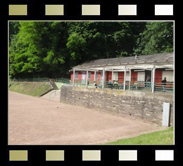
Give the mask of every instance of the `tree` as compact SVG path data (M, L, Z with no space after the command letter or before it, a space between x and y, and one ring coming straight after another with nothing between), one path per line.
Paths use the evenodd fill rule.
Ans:
M11 40L14 36L15 35L19 32L19 28L20 26L19 22L9 22L9 43L11 43Z
M146 29L141 33L140 34L140 38L138 38L137 42L137 46L135 50L135 53L138 54L145 54L143 55L151 54L167 52L172 52L173 50L173 22L148 22L146 25Z
M72 67L87 61L92 60L106 58L111 58L136 55L157 53L173 51L173 23L169 22L120 22L122 21L114 22L96 22L92 21L86 22L60 22L56 21L52 22L26 22L10 22L9 25L10 29L9 64L9 72L12 77L65 77L69 77L69 71Z
M68 41L66 45L69 50L71 57L74 61L75 65L76 65L83 62L84 61L97 59L102 58L111 58L123 56L128 55L133 55L133 48L136 41L137 35L137 33L138 29L133 35L133 30L135 26L135 23L123 22L78 22L74 23L68 23L70 24Z

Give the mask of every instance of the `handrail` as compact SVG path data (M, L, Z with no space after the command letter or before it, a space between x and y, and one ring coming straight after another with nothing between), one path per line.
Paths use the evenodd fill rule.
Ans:
M156 91L164 91L162 92L168 91L170 92L174 90L174 83L172 82L167 82L166 85L163 83L154 83L154 85L153 84L152 82L139 82L141 81L132 82L126 81L125 87L126 91L128 89L133 90L137 90L152 91L152 86L154 86L154 87L155 92ZM122 83L115 83L117 84L106 82L105 80L105 88L118 89L124 89L124 83L120 84Z
M154 85L154 91L171 92L175 91L174 90L174 82L166 82L166 86L164 83L160 82L156 83L158 82L152 83L154 82L135 81L135 82L130 81L126 81L125 86L125 90L140 90L152 92ZM111 84L109 84L109 81L105 81L104 86L104 88L117 89L124 89L124 82L117 82L116 86L115 84L114 86L114 81L113 80ZM102 81L97 79L98 80L89 80L88 78L88 82L87 86L89 87L91 86L95 86L94 83L96 83L99 88L101 87L102 83ZM86 86L86 79L82 84L82 80L76 79L75 78L74 86ZM71 84L73 85L72 81L74 80L71 80Z

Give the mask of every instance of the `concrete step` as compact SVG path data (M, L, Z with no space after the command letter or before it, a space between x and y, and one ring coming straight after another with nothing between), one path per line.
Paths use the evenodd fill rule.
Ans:
M60 90L53 90L51 91L46 94L40 97L42 98L50 100L57 101L59 102L60 100Z

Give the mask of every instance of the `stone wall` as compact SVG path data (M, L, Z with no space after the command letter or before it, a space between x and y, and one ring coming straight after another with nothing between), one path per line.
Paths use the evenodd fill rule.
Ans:
M158 93L153 94L150 92L129 91L117 90L106 89L90 88L80 87L64 86L63 84L61 91L60 102L62 102L74 105L83 106L94 109L106 111L113 113L121 115L128 115L150 121L160 125L162 124L162 122L163 102L167 102L171 104L170 120L170 124L172 127L173 123L173 94L161 93L156 92Z

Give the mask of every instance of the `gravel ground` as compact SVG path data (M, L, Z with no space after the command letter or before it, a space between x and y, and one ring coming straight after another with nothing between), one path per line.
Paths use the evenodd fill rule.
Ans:
M156 125L132 118L113 115L103 112L101 112L85 108L84 107L74 106L42 98L25 95L13 92L9 92L8 133L8 144L11 145L88 145L92 145L115 141L119 139L133 137L141 134L148 133L165 129L164 127L159 127Z

